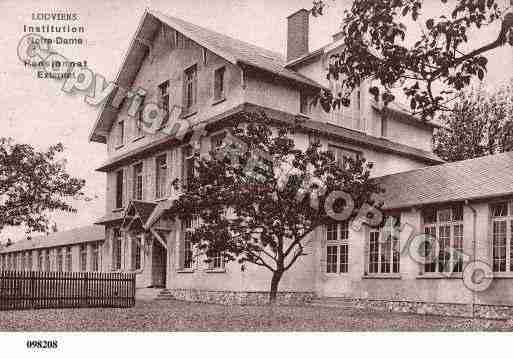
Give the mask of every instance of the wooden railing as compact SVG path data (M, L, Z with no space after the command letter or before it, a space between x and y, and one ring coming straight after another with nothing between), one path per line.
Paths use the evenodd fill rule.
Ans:
M0 310L40 309L45 308L71 308L94 307L118 307L125 308L135 306L135 273L103 273L85 272L81 273L65 272L32 272L0 271Z

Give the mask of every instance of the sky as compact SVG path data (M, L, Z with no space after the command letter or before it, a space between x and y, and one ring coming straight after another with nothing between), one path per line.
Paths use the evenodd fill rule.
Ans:
M0 129L0 136L14 137L15 141L29 143L40 150L60 141L65 145L68 173L86 180L86 193L95 199L88 202L72 202L78 211L74 214L53 214L52 218L61 230L93 224L94 220L104 215L105 205L105 173L94 172L106 159L106 147L102 144L88 142L88 136L98 113L98 108L86 105L81 94L69 95L61 91L62 83L54 80L38 79L33 69L24 67L17 56L17 45L23 34L23 26L39 24L32 20L32 13L47 12L63 12L78 13L79 19L75 25L85 26L84 46L55 46L55 49L70 59L85 60L94 71L104 75L107 80L113 80L145 8L151 8L263 47L283 53L286 46L286 17L302 7L311 8L311 0L147 0L138 1L132 0L76 0L72 1L42 0L1 0L0 13L4 14L1 26L0 48L1 60L0 77L1 103L3 107ZM310 49L314 50L329 42L331 35L338 31L347 0L329 1L329 7L325 16L311 19ZM512 70L512 48L508 47L496 51L490 55L491 60L488 80L493 83L503 80ZM0 241L5 241L9 237L15 240L25 237L24 230L20 228L8 228L0 232ZM439 1L427 0L425 14L439 12ZM489 34L475 39L485 42L496 32L492 28Z

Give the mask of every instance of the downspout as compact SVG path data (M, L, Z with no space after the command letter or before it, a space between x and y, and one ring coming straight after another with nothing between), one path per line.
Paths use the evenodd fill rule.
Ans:
M476 209L472 206L468 200L465 200L465 205L472 210L473 214L473 225L472 238L473 250L472 259L475 263L476 257L477 248L476 237L476 231L477 213ZM472 290L472 318L475 319L475 310L476 296L476 292Z

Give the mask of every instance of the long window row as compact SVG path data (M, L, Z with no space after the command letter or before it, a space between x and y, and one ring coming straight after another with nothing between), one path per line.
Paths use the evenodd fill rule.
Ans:
M128 191L129 197L135 200L141 200L145 199L144 190L144 181L145 171L143 162L138 162L125 169L121 169L115 172L115 208L118 209L125 207L125 192ZM169 188L170 184L168 180L168 163L167 154L165 153L155 157L154 162L155 169L154 182L154 199L161 199L166 198L169 194ZM131 188L127 188L127 182L131 182Z
M463 271L463 210L462 205L442 209L434 208L424 210L422 214L422 232L430 239L424 242L423 250L427 258L432 258L422 266L422 272L426 274L431 273L458 273ZM400 255L401 251L400 236L401 223L399 216L389 216L379 228L370 229L365 243L364 266L366 275L391 275L400 273ZM513 208L513 205L508 207L502 205L493 210L493 271L504 271L508 268L513 271L513 242L511 238L513 231L513 211L507 212L508 208ZM350 247L348 222L340 222L326 225L326 233L324 253L324 271L328 274L339 274L348 273L349 269ZM436 255L430 255L430 250L437 250Z
M128 193L130 198L136 200L144 200L151 197L158 200L166 198L170 193L170 180L169 171L170 165L167 152L158 155L152 159L154 168L153 181L153 195L145 194L145 183L144 179L149 169L145 169L145 164L142 162L138 162L128 167L115 172L115 209L121 209L126 205L125 200L125 194ZM182 179L186 184L188 178L194 177L194 153L191 145L186 145L181 148ZM222 145L225 133L214 134L211 139L211 149L214 150L218 148ZM131 184L131 188L127 188L129 183Z
M73 250L71 246L65 246L52 249L35 250L0 254L0 270L28 271L43 271L70 272L74 271L74 260L72 252ZM91 250L89 257L86 244L79 245L78 269L83 272L88 271L100 271L101 267L101 243L93 243L89 245Z

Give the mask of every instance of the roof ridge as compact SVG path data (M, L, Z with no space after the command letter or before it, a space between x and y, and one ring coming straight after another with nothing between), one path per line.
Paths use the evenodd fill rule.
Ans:
M264 51L275 57L278 57L278 60L282 61L285 66L285 59L284 54L276 51L271 50L261 46L245 41L239 39L223 33L211 29L191 22L177 17L166 14L158 10L152 9L147 9L150 14L156 13L158 15L170 18L174 21L186 23L187 24L215 34L229 39L255 48L259 50Z
M495 154L482 156L468 159L440 164L437 165L427 166L410 170L386 175L374 178L380 180L384 179L388 177L396 176L416 172L421 172L429 170L433 170L439 168L448 167L467 164L467 163L481 161L479 160L489 159L492 157L497 157L504 156L513 155L513 151L507 151L505 152L497 153Z

